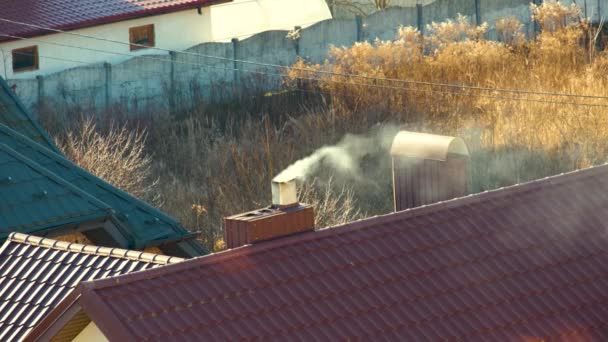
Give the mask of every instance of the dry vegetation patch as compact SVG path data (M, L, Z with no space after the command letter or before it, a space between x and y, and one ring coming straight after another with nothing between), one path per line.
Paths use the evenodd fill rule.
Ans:
M596 29L582 18L578 9L547 0L541 7L531 6L531 13L544 30L534 38L526 39L520 22L513 18L504 18L495 23L500 42L485 40L488 25L474 26L465 17L430 25L424 38L415 28L401 27L395 40L358 43L351 47L333 47L325 64L315 65L300 60L285 81L287 88L320 93L317 105L304 108L291 106L287 103L271 112L249 106L237 115L220 111L215 117L208 112L184 113L179 120L170 118L148 125L149 138L144 152L144 136L119 130L100 136L89 123L81 131L68 136L62 146L70 157L104 178L146 199L149 181L158 179L157 191L162 194L162 208L178 218L189 228L203 231L202 238L211 248L222 249L221 217L268 205L270 201L270 179L288 165L325 145L335 144L347 133L368 133L372 127L395 125L408 129L463 137L472 149L472 191L482 191L605 162L608 151L608 109L606 100L586 97L564 97L530 92L564 93L608 96L608 56L595 48ZM328 226L375 214L386 213L392 210L390 159L387 152L363 158L361 168L364 182L337 176L330 171L321 170L303 185L302 198L317 205L318 226ZM370 77L445 84L440 85L338 76L342 73ZM446 84L522 90L517 92L451 87ZM324 70L336 73L322 76L302 69ZM314 77L320 81L301 80Z

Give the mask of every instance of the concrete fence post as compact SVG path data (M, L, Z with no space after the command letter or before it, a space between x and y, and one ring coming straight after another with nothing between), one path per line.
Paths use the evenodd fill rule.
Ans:
M169 56L170 54L170 59L171 63L170 64L169 87L169 113L175 113L176 109L176 84L175 67L177 60L177 55L176 51L170 51Z
M587 0L584 0L583 7L584 5L584 17L587 18L588 18L587 4Z
M299 36L293 38L296 56L300 56L300 38ZM298 34L301 34L301 26L295 26L294 28L294 32L298 32Z
M363 31L362 33L363 29L362 17L358 15L355 17L356 25L356 40L357 42L361 42L362 41Z
M232 44L233 52L232 57L233 61L232 65L233 71L233 82L235 89L240 85L240 77L238 68L239 66L237 61L238 59L238 50L239 40L238 38L234 38L231 40Z
M43 108L44 104L44 100L45 95L44 88L44 77L41 75L37 75L39 76L36 76L38 88L38 111L37 115L39 115Z
M105 64L104 62L105 84L105 105L106 109L109 109L112 103L112 66L111 64L106 62Z
M540 31L540 27L539 24L535 21L533 21L534 29L534 36L535 40L537 36ZM542 5L543 1L544 0L533 0L533 3L538 6Z
M482 24L481 17L480 4L480 0L474 0L475 10L475 15L476 25L478 26Z
M424 33L424 29L423 10L423 6L420 4L416 4L417 14L417 25L418 31L422 34Z

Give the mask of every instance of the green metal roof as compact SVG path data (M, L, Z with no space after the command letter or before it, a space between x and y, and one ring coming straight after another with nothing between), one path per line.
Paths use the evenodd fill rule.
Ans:
M90 220L108 218L112 215L111 208L107 205L68 183L42 167L23 156L4 144L0 144L0 205L0 238L5 239L12 231L35 233L52 228Z
M134 244L128 247L138 249L152 245L157 245L167 240L179 239L190 234L187 230L180 225L177 221L155 208L106 182L79 167L62 156L53 152L4 125L0 123L0 144L4 144L82 191L102 202L115 211L115 217L118 221L131 235ZM15 206L16 215L30 215L20 208ZM73 209L68 207L65 211L70 211Z
M6 212L0 211L0 239L5 238L8 221L12 219L10 229L19 229L27 233L33 233L54 224L58 227L72 223L84 223L96 218L97 214L85 215L89 207L82 203L65 199L62 195L69 192L71 196L84 195L97 201L97 206L112 211L111 218L130 242L129 248L140 249L150 246L161 245L171 248L184 255L194 256L208 253L201 244L191 239L195 234L189 232L176 221L159 210L100 179L66 159L44 130L40 126L13 92L5 81L0 76L0 142L26 160L30 166L45 174L47 179L61 180L54 189L43 196L55 196L60 199L36 206L36 201L27 202L22 196L34 186L42 187L48 183L39 178L20 183L21 188L5 195L0 189L0 208ZM0 176L14 173L11 162L0 166ZM37 218L39 210L47 211L49 221L43 224ZM24 201L25 205L17 205L17 199ZM21 222L19 228L15 225L17 221Z
M13 92L5 81L0 76L0 123L1 123L13 129L35 141L45 147L57 153L61 153L45 131L31 115L23 104Z

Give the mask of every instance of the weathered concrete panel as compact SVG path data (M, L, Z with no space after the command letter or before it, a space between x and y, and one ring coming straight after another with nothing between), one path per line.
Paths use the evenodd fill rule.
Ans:
M353 19L337 19L324 21L302 30L300 42L300 56L314 63L320 63L326 59L329 46L332 45L340 47L353 45L357 39L357 22Z
M417 11L416 7L394 7L382 12L377 12L367 17L363 18L362 33L362 37L364 41L372 42L377 38L381 40L391 40L395 39L398 28L402 26L408 26L417 27Z
M176 63L174 66L174 93L176 104L181 106L190 107L202 99L206 101L214 100L218 101L225 100L229 94L225 89L231 89L235 75L233 59L234 56L233 43L205 43L196 46L185 51L187 53L177 53L175 59ZM206 56L212 56L218 58L204 57Z
M13 87L17 95L24 104L30 111L35 112L38 104L38 83L37 79L19 79L15 80L9 80L8 82L9 86Z
M92 64L94 65L83 66L44 76L43 87L44 101L48 104L54 106L75 106L90 110L96 110L105 107L105 70L103 64Z
M467 16L472 22L475 22L476 13L475 4L475 0L438 0L423 7L423 22L425 26L433 22L442 22L448 19L455 19L460 14Z
M160 111L166 111L169 107L168 91L171 83L170 77L172 64L170 55L149 55L145 57L137 57L116 65L112 65L112 82L111 86L112 100L113 104L119 104L128 108L130 112L145 111L152 109Z
M266 64L271 64L285 66L293 65L297 59L297 41L287 37L288 31L267 31L251 37L237 44L236 56L238 60L244 60ZM239 62L236 67L244 72L240 72L240 84L249 91L257 92L267 90L273 90L282 84L284 70L281 68L244 63Z
M531 38L534 34L534 26L531 18L530 7L530 0L506 0L500 3L493 2L480 1L480 6L481 20L489 25L489 39L497 39L497 35L495 29L497 20L507 17L516 17L524 26L522 30Z

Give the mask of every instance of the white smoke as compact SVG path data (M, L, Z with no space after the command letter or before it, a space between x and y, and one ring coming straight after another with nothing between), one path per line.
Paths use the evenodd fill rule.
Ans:
M368 156L380 153L388 153L394 137L399 130L398 127L390 125L377 127L368 134L362 135L346 134L337 145L322 147L309 156L299 160L288 167L275 177L274 181L282 182L294 179L305 180L312 175L322 166L330 169L335 175L352 178L359 181L362 177L360 166L362 159Z

